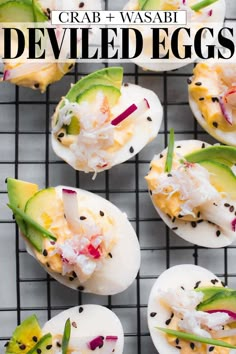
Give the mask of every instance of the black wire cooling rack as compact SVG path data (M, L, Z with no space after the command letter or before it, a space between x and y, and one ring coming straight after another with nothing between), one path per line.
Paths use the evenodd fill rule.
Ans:
M151 341L147 327L146 312L149 292L157 276L168 267L183 263L199 264L211 270L230 286L236 286L236 278L235 261L236 251L234 246L219 250L205 249L192 245L175 236L163 223L155 212L148 195L144 177L148 170L148 165L154 154L160 151L167 145L169 128L174 126L177 139L200 139L211 143L215 141L202 131L193 118L188 106L187 91L187 78L191 75L192 65L179 70L166 73L145 72L131 63L124 65L124 80L152 89L158 94L164 107L164 120L158 137L137 156L131 160L104 173L98 175L94 183L91 176L76 172L55 156L50 147L50 117L61 96L67 92L71 83L75 82L82 76L104 66L102 65L89 64L76 65L75 69L59 82L50 86L45 94L3 83L0 87L0 207L0 278L1 282L0 301L0 353L4 352L4 344L9 338L14 328L25 317L32 313L36 313L42 324L58 312L78 304L93 303L105 305L114 311L120 318L125 330L125 354L154 354L156 351ZM84 188L106 197L127 213L139 237L142 254L142 264L139 275L133 285L124 293L111 297L103 297L77 292L66 288L50 278L26 252L23 242L19 239L18 230L6 205L7 199L5 180L8 176L19 178L38 183L42 187L61 184ZM228 0L227 21L236 21L236 3ZM117 2L116 7L121 8L125 4ZM114 8L113 4L108 8Z

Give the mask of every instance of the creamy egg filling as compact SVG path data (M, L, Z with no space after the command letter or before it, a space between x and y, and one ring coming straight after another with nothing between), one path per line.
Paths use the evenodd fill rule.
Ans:
M184 157L176 153L174 154L173 165L171 173L164 172L166 159L166 153L164 153L161 158L158 156L152 160L149 173L145 178L148 184L148 187L151 194L154 205L167 215L173 220L187 221L194 222L200 220L204 220L219 226L227 236L232 230L232 214L225 212L225 203L227 203L227 196L217 184L217 183L211 180L211 176L207 169L196 163L191 163L184 161Z
M177 289L169 289L164 291L160 291L158 295L158 300L167 310L171 314L169 319L166 322L167 327L171 329L185 332L208 338L221 339L222 337L225 342L235 345L236 343L236 339L235 330L233 335L225 338L223 332L230 330L231 326L232 320L228 314L221 312L209 313L196 310L197 307L203 299L203 294L201 291L197 292L193 290L187 290L183 288ZM203 354L211 352L214 354L227 354L231 351L228 348L218 347L206 344L191 342L171 336L166 335L167 340L170 345L180 350L180 354L187 354L192 353ZM197 282L196 288L201 283L202 287L212 286L212 283L206 283ZM216 285L218 287L222 286L218 279Z
M193 74L193 78L189 80L189 90L190 96L196 103L198 108L202 114L202 116L210 127L219 129L226 132L232 131L236 130L236 64L222 64L224 65L217 64L211 65L204 63L200 63L195 68Z
M116 126L111 124L112 119L115 118L111 108L109 106L107 99L102 92L98 92L94 101L93 104L85 101L80 104L74 102L70 102L66 99L63 100L63 107L59 107L55 114L53 119L54 123L53 132L55 137L59 140L61 144L70 149L76 157L77 161L77 168L86 171L96 171L100 168L111 166L113 158L112 153L116 152L128 142L132 138L134 129L134 123L132 119L127 119ZM79 123L80 130L79 135L65 134L65 127L69 125L71 122L72 117L76 117Z
M63 202L58 196L49 214L42 213L41 218L43 226L52 232L58 240L55 242L44 238L44 249L43 253L36 252L36 256L40 262L54 272L67 276L73 281L76 277L82 283L89 279L94 273L102 267L104 260L112 256L111 253L113 247L116 243L117 236L114 232L114 220L102 211L97 215L83 205L79 206L80 217L78 217L79 222L76 231L72 225L65 219Z

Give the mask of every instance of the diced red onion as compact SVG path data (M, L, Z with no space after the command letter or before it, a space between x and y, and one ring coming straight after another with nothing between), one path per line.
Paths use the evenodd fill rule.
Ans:
M235 233L236 229L236 218L232 221L231 226L232 224L232 229Z
M231 125L233 124L233 119L232 112L228 104L225 103L222 97L220 97L219 100L220 107L223 115L227 122Z
M138 105L134 104L131 105L124 111L114 119L112 120L111 124L114 126L116 126L129 117L135 113L137 116L140 115L150 108L150 106L148 101L145 97Z
M224 98L226 102L227 103L231 106L235 108L236 106L236 87L232 87L232 88L228 90L229 91L225 94Z
M91 243L88 247L88 251L91 256L95 259L101 258L100 257L101 255L97 247L96 249Z
M220 309L222 310L213 310L205 311L211 314L212 313L214 313L219 312L228 314L231 318L236 319L236 313L232 311L228 310Z
M186 5L186 0L181 1L183 2L183 5Z
M212 8L209 12L208 10L208 15L210 18L213 14L213 11Z
M78 207L77 192L73 190L65 189L66 188L62 189L62 194L64 207L64 211L66 218L67 222L73 227L71 228L78 230L79 226L80 228L79 214Z
M88 345L90 346L88 347L92 350L96 350L94 349L98 348L103 345L103 341L104 341L102 336L99 336L97 337L91 341L90 341Z
M5 70L3 74L3 81L4 81L8 80L10 73L10 71L9 70Z

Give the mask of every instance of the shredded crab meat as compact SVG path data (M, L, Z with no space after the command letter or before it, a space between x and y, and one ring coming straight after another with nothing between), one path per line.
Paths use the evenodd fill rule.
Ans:
M222 329L222 327L231 321L230 316L225 313L215 312L217 313L208 313L201 311L196 310L197 305L202 301L203 297L203 293L192 290L184 290L182 288L178 289L173 289L163 290L159 292L158 298L166 304L173 312L179 319L178 323L178 327L186 332L205 337L212 338L211 334L209 330L217 331Z
M62 275L69 275L74 271L82 284L91 277L96 270L100 269L102 263L109 252L114 241L114 235L109 231L103 232L101 228L89 221L83 221L79 232L72 237L62 242L56 243L55 248L50 255L58 254L61 256L62 264Z
M180 196L180 200L184 202L181 205L181 215L191 215L195 217L194 209L203 205L209 205L213 202L218 202L221 198L220 193L211 185L209 172L203 167L198 164L181 164L177 169L172 171L168 178L166 173L157 174L157 179L158 187L152 192L156 194L161 194L168 195L168 199L174 194L178 192ZM171 192L167 192L167 188L171 187Z
M59 110L58 121L53 129L54 135L61 129L63 125L69 125L73 116L78 117L80 122L80 132L75 141L70 145L70 149L72 150L80 164L86 169L85 173L91 171L97 172L101 168L108 166L111 162L111 158L109 153L106 150L114 144L114 131L115 127L110 123L109 118L110 113L109 110L104 109L104 96L102 92L98 92L94 104L92 105L85 101L80 104L70 102L64 98L63 107Z

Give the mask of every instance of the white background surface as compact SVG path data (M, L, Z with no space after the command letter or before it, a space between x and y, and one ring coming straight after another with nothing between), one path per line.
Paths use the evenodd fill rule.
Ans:
M51 150L48 129L51 114L56 104L68 90L71 82L75 80L75 73L66 76L58 83L52 85L45 95L23 88L17 89L12 85L4 83L0 85L0 230L0 277L1 281L0 296L0 337L5 339L0 342L0 352L3 353L3 345L17 324L17 315L22 319L33 312L37 314L42 323L62 309L82 303L96 303L110 306L121 319L126 335L124 354L152 354L156 352L149 336L146 321L146 307L150 290L156 278L166 267L182 263L193 263L197 260L198 264L209 269L218 275L231 286L236 286L235 248L211 250L196 248L169 232L154 210L148 195L144 177L148 170L148 165L154 154L161 151L165 147L166 139L166 129L174 127L177 140L197 138L211 143L215 141L198 127L188 106L186 79L191 75L192 65L164 75L164 74L147 73L138 68L137 83L153 90L157 93L165 106L165 119L157 139L144 149L136 159L114 168L108 173L101 173L93 183L90 175L76 174L74 170L58 159ZM80 187L94 191L106 197L127 213L139 235L142 252L142 263L139 279L125 292L111 298L89 295L85 294L81 295L53 281L47 281L47 276L34 259L24 252L24 243L20 240L20 252L16 247L16 229L11 213L6 206L7 200L5 178L9 176L14 177L17 172L18 178L38 183L42 189L47 182L50 186L61 184L75 186L78 181ZM78 66L78 78L103 66L83 64ZM125 82L135 82L135 66L128 63L125 67ZM236 18L236 1L227 0L227 18ZM126 2L110 0L109 9L120 10ZM19 122L19 135L15 134L17 122ZM48 165L48 181L46 171ZM16 147L18 142L18 154ZM18 276L20 280L17 285Z

